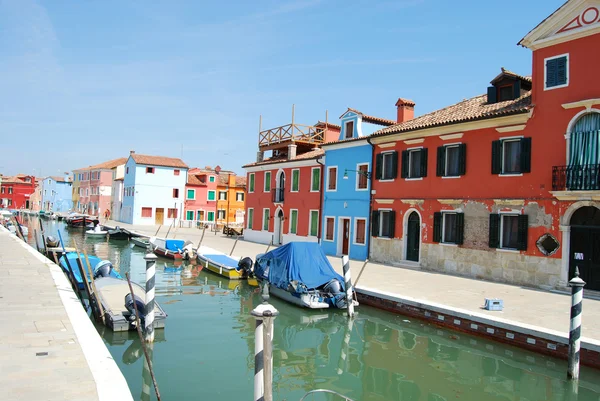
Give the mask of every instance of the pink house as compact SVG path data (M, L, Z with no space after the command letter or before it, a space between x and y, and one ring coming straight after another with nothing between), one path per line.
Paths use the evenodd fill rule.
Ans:
M77 210L84 213L95 216L102 216L105 210L110 210L111 206L111 197L113 177L113 168L126 163L127 158L119 158L85 168L74 170L74 173L79 181L79 198L77 206Z
M209 167L203 169L197 168L193 168L188 171L184 208L185 212L185 220L191 221L192 220L208 223L214 223L217 207L217 192L218 176L216 172Z

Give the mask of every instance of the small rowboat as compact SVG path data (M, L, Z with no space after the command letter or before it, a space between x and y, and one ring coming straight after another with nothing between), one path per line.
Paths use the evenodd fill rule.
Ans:
M204 267L202 268L232 280L247 279L247 273L243 270L238 270L239 260L216 250L202 245L197 251L197 263Z
M192 243L189 241L151 237L149 242L153 252L158 256L164 257L175 260L188 260L193 252L192 247Z
M150 247L150 243L148 239L140 237L132 237L130 240L131 244L134 246L136 246L144 249L148 249Z
M86 232L86 236L91 237L99 237L104 238L108 234L108 230L106 230L103 226L99 225L98 225L92 230L87 230Z

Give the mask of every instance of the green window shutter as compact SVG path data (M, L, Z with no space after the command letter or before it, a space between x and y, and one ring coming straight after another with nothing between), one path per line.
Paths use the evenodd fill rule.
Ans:
M426 148L420 150L421 156L421 173L420 177L426 177L427 175L427 169L428 149Z
M401 163L402 161L401 174L401 178L405 178L408 177L409 165L409 153L407 150L403 150L405 151L402 151L402 158Z
M464 240L464 213L457 213L456 216L456 244L462 245Z
M371 235L376 238L379 234L379 211L377 210L373 210L371 214L371 223L370 221L371 227Z
M189 199L193 199L195 196L195 191L193 190L188 189L187 194L187 198Z
M186 220L193 220L194 218L194 212L192 211L187 211L186 214Z
M522 137L521 141L521 154L520 165L521 173L530 173L531 169L531 137L523 138Z
M318 219L318 215L319 215L318 211L311 211L311 220L310 235L314 236L318 236L318 223L319 223Z
M461 176L466 174L466 144L462 143L464 144L459 144L459 175L462 175Z
M248 229L252 229L253 227L253 209L248 209L248 217L247 219L248 223L247 225Z
M210 201L214 201L215 199L215 191L208 191L208 200Z
M518 215L518 225L517 248L519 250L527 250L528 234L528 215Z
M389 222L388 220L389 226L389 238L394 238L395 236L395 211L390 211L389 214Z
M566 56L558 59L556 59L556 85L563 85L567 83L567 60Z
M443 217L441 212L434 212L433 236L433 242L441 242L442 238L442 219Z
M499 248L500 215L498 214L490 214L489 219L489 248Z
M492 104L497 102L497 88L494 86L492 86L487 88L487 94L488 104Z
M290 219L291 220L290 225L290 229L291 233L296 234L297 234L297 225L298 211L292 209Z
M250 192L254 192L255 186L255 174L250 174L249 179L250 183L249 186L249 190Z
M299 170L293 170L292 173L292 191L299 191Z
M311 190L314 191L319 191L320 189L320 169L317 168L312 170L312 183Z
M445 151L446 147L445 146L441 146L437 148L437 159L436 176L440 177L445 175ZM435 239L435 235L434 233L434 237Z
M392 154L392 174L391 178L393 179L397 178L398 174L398 152L396 151L395 150Z
M208 221L210 222L214 221L214 212L210 211L209 211L207 215L208 215Z
M268 231L269 229L269 218L270 210L267 209L263 211L263 223L262 221L263 226L263 230Z
M266 172L265 175L265 179L264 188L265 192L270 192L271 188L271 172Z
M521 81L518 79L514 82L513 87L513 99L516 99L520 97L521 95Z
M383 159L383 153L382 155L381 153L376 155L376 161L375 178L378 179L382 179Z
M557 60L559 59L554 59L550 60L546 60L546 87L551 87L556 86L558 85L557 80Z
M492 174L500 174L502 167L502 141L497 140L492 142L492 159L491 170Z

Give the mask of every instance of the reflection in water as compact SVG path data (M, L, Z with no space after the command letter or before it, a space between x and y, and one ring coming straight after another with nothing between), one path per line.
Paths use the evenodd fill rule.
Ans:
M570 398L574 392L566 381L566 362L439 328L362 306L358 310L358 317L350 324L342 311L319 311L303 310L271 297L270 302L281 312L274 322L274 400L297 400L309 390L323 388L336 391L358 401L418 400L422 401L461 400L562 401ZM254 364L254 319L249 313L262 301L258 289L244 282L230 281L202 270L202 266L186 263L176 266L169 260L159 259L156 276L157 300L169 315L165 330L155 330L153 364L162 397L171 400L204 398L230 400L252 398ZM127 379L133 394L142 394L142 399L156 399L150 378L145 376L142 356L136 332L114 333L101 326L97 326L109 349ZM127 247L127 242L85 241L85 249L101 257L110 259L122 274L129 271L134 282L145 283L145 250ZM600 400L600 372L582 367L577 400ZM84 244L80 231L68 231L65 238L78 238L78 243ZM316 394L311 400L333 400ZM62 223L49 224L48 231L60 227Z

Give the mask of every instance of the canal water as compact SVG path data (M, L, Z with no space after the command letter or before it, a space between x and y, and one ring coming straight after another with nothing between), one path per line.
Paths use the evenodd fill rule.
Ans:
M354 324L349 325L342 311L310 311L290 305L272 297L270 301L281 313L275 320L274 339L274 401L297 400L312 389L330 389L358 401L408 400L412 401L489 400L533 401L538 400L600 400L600 372L583 366L577 396L566 379L566 362L438 327L360 305ZM158 259L156 279L157 300L167 313L166 329L156 331L153 361L162 400L253 400L254 321L249 312L262 301L257 289L244 282L229 281L190 264L175 266L168 259ZM144 249L130 247L127 242L85 239L82 229L67 229L62 222L44 221L46 234L56 235L59 229L68 247L75 239L79 246L103 259L109 259L122 274L129 272L133 280L143 284L145 279ZM135 399L149 399L142 393L143 358L137 333L114 333L98 324L98 330L125 377ZM310 395L307 400L340 400L334 396ZM38 227L37 220L31 220L29 242L35 246L32 228ZM344 335L350 331L350 346L344 350ZM152 390L151 399L156 399Z

